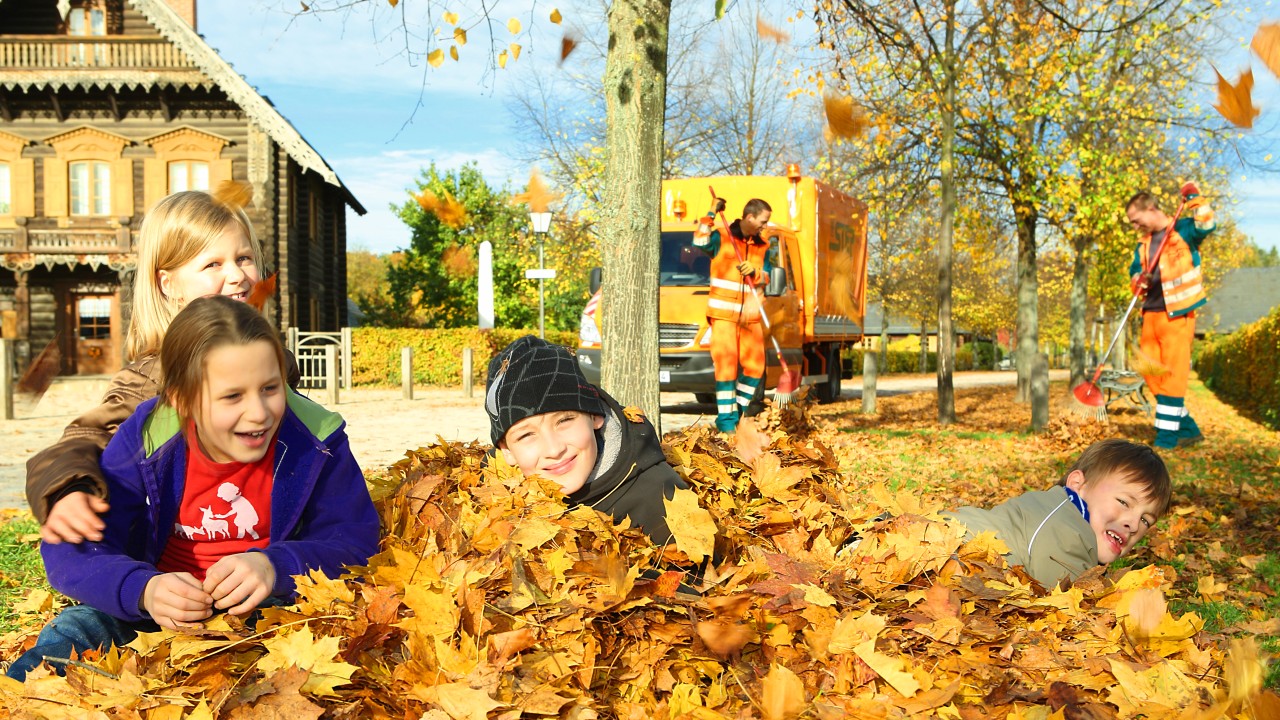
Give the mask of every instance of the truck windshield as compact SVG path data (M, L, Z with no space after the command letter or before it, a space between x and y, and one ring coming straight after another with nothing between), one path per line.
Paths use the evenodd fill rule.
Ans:
M692 231L669 231L661 233L660 273L660 286L707 286L710 281L710 257L707 253L691 244L693 235Z

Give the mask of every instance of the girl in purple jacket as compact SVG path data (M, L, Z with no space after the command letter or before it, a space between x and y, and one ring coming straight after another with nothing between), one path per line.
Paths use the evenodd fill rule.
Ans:
M20 681L46 658L64 660L87 650L128 644L138 633L198 624L220 610L244 616L263 604L289 600L295 591L293 576L316 570L335 578L349 565L363 565L378 550L379 522L361 472L351 453L341 417L289 391L284 382L284 351L274 329L256 309L225 297L215 296L192 300L171 323L159 355L165 371L161 395L143 404L117 431L100 460L112 499L101 541L41 545L50 585L83 604L66 609L42 631L34 647L15 661L6 674Z

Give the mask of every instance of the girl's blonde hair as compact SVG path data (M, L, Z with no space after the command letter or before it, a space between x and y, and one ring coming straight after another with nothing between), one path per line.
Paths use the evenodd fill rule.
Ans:
M164 336L160 352L160 362L164 369L161 396L164 402L173 407L184 420L193 417L199 405L203 388L207 358L214 349L229 345L242 346L265 340L273 348L283 386L286 376L284 349L280 339L268 320L251 305L224 296L216 295L196 299L187 304L173 320Z
M172 271L195 258L231 227L238 227L249 240L255 265L261 275L265 274L261 245L254 232L250 220L241 208L229 205L202 191L183 191L166 196L145 216L140 229L132 304L132 317L126 339L126 353L130 361L158 351L170 323L182 308L175 300L163 294L158 276L161 271Z

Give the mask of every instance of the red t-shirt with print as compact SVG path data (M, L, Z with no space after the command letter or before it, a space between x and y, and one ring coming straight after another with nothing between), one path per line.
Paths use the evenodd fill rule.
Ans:
M173 532L163 551L156 568L162 572L190 572L198 581L203 581L206 570L223 557L267 547L269 540L271 497L273 482L274 437L269 443L266 455L255 463L215 463L201 450L192 423L185 433L187 460L182 500Z

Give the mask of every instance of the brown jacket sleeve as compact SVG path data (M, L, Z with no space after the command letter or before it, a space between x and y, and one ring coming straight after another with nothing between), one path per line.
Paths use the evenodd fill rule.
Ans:
M107 489L99 464L101 455L119 425L127 419L141 403L157 395L162 381L160 365L156 356L148 355L130 364L115 374L100 405L79 417L68 426L60 439L28 460L26 492L28 502L37 521L43 524L54 502L70 488L81 489L107 499ZM300 374L295 356L286 350L286 382L294 389L298 385Z
M133 362L115 374L100 405L77 418L65 429L61 438L51 446L33 456L27 463L26 497L37 520L43 524L53 503L65 490L74 485L101 497L107 497L107 489L99 464L100 456L119 425L125 421L142 402L158 394L160 381L160 367L156 356L150 355Z

